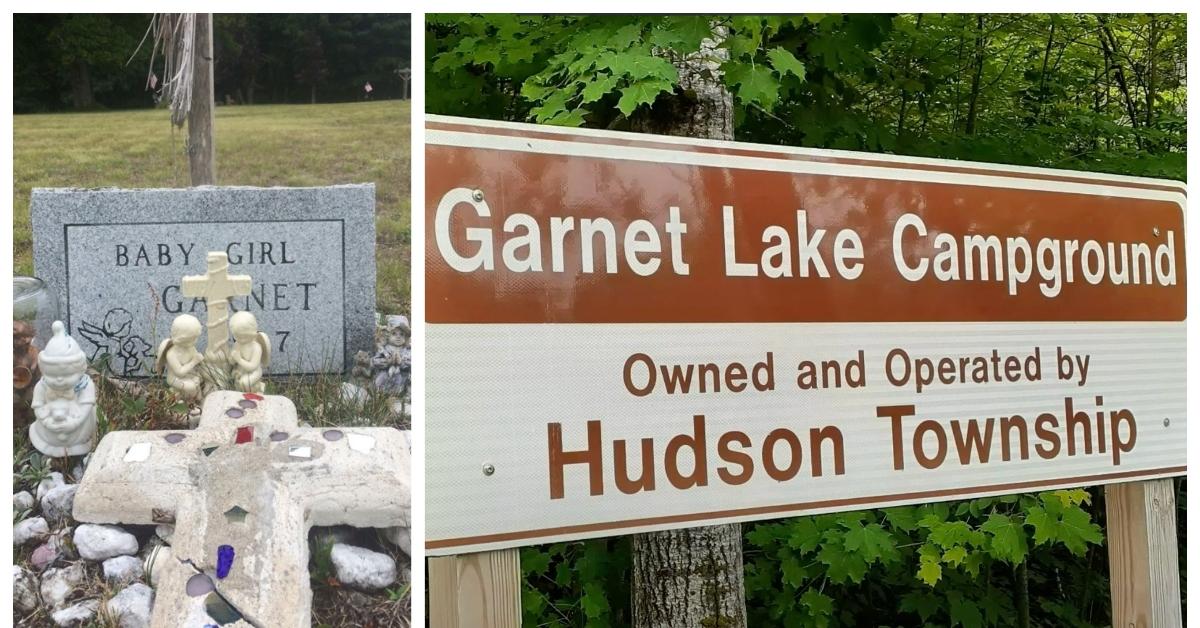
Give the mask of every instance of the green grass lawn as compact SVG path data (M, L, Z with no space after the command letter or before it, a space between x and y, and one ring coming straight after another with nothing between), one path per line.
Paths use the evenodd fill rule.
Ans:
M377 202L377 300L380 311L410 313L409 281L410 221L410 104L406 101L319 105L276 105L217 107L216 114L217 183L222 185L309 186L351 183L376 183ZM184 148L187 130L172 129L165 109L95 113L24 115L14 116L14 269L17 274L33 275L29 205L32 187L188 187L188 163Z

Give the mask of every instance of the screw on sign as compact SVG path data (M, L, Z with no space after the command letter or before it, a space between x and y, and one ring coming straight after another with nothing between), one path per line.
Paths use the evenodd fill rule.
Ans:
M202 625L211 620L223 625L242 618L254 626L309 627L311 596L307 566L309 527L346 524L361 527L408 526L408 450L402 432L388 428L344 428L337 430L299 427L293 402L283 397L220 390L207 396L198 428L183 432L112 431L100 442L75 497L74 514L78 521L133 524L174 523L170 558L160 557L152 568L157 582L152 626Z

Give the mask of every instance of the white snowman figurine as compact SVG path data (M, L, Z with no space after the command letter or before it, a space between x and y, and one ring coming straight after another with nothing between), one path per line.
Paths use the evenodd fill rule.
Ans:
M57 320L52 326L53 335L38 356L41 376L33 391L32 406L36 419L29 429L30 439L35 448L47 456L60 457L84 455L93 449L96 439L97 421L95 407L97 395L95 385L87 374L88 364L84 353L74 339L67 335L63 323Z

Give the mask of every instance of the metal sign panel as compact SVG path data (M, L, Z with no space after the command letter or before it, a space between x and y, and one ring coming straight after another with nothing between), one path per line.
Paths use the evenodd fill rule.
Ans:
M1182 475L1186 470L1184 185L1170 181L994 165L431 117L426 121L426 548L436 555L681 527Z

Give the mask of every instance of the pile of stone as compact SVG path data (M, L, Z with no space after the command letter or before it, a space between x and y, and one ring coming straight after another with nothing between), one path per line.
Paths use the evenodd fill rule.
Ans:
M77 485L67 482L62 474L55 471L30 490L21 490L13 496L14 511L23 517L14 526L14 546L18 553L32 546L34 551L13 567L15 618L41 616L58 626L86 626L102 612L122 628L148 628L154 599L152 575L145 572L146 559L153 554L152 562L170 554L155 551L170 544L174 526L161 524L156 527L79 524L70 517ZM311 552L329 552L334 577L343 585L364 592L380 591L411 580L409 561L399 564L390 554L362 547L363 532L346 526L313 529ZM389 529L382 537L409 553L408 529Z
M17 550L35 546L26 563L12 566L14 585L14 607L21 617L41 613L57 626L82 626L92 621L103 606L106 614L122 628L142 628L149 626L153 592L142 580L141 544L135 534L116 526L77 525L70 515L77 486L67 482L61 473L52 472L33 489L36 495L27 490L18 491L13 498L14 511L24 516L14 527L14 545Z

